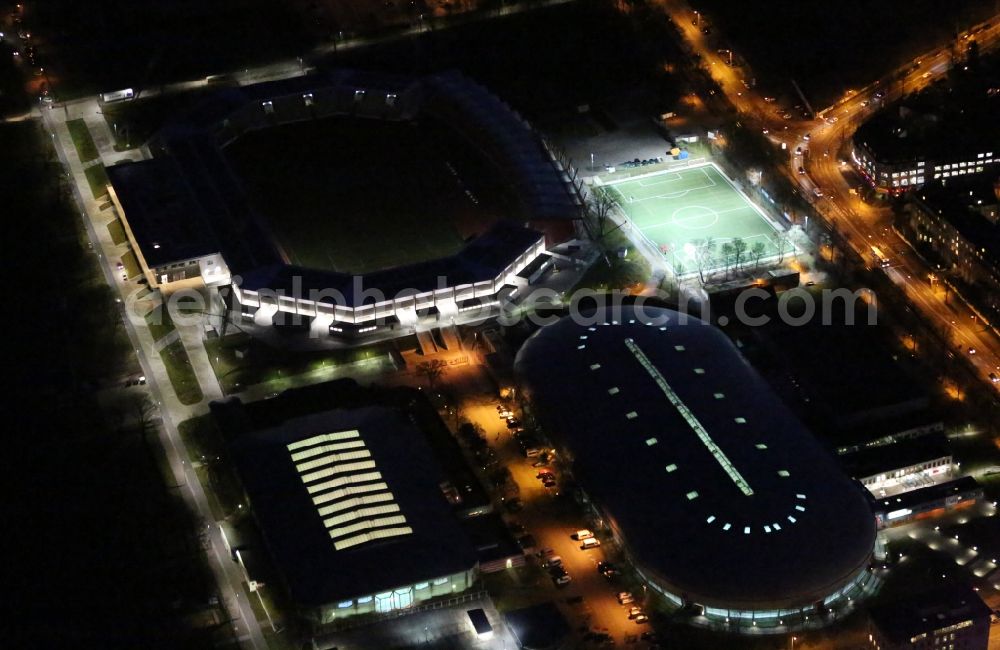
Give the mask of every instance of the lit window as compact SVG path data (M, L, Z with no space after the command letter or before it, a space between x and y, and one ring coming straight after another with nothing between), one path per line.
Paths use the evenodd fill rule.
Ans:
M731 526L730 522L723 525L723 531L727 531L730 530Z
M806 495L802 494L796 494L796 498L801 500L805 500L806 499Z
M585 340L589 337L586 335L582 335L578 338L580 338L580 340Z
M578 345L577 348L579 350L584 350L586 347L586 345L580 344L582 345Z
M773 523L772 526L774 530L779 531L782 529L778 523Z
M671 473L677 470L677 465L675 464L670 464L665 467L667 473Z
M592 370L596 370L600 368L602 366L598 363L593 363L595 364L591 364L590 369Z
M754 446L759 450L763 450L767 449L767 445L763 443L758 443Z
M422 583L418 583L414 586L415 590L420 590L428 588L431 584L428 582L420 582Z
M681 345L675 345L675 350L678 351L683 351L685 350L685 346Z
M745 526L744 529L744 534L749 535L751 530L749 526Z
M658 441L656 437L652 437L647 439L646 438L645 444L646 442L647 446L651 446L656 445Z
M737 417L733 420L738 424L745 424L747 420L743 417Z
M694 371L694 373L700 375L705 374L705 370L702 368L695 368Z
M626 414L626 418L629 419L634 419L638 416L637 412L633 411L631 411Z
M718 400L725 398L724 393L714 393L714 398Z
M348 608L352 607L354 603L353 600L346 600L348 601L343 601L339 603L338 603L337 607L340 608Z
M686 494L686 496L688 500L692 500L696 499L699 495L697 491L691 491Z
M608 389L608 393L611 395L615 395L619 393L620 389L617 387L612 387Z
M786 518L792 523L796 523L796 518L790 515Z
M770 533L771 531L771 527L767 525L763 526L765 533Z
M804 507L800 505L796 505L795 508L797 510L804 513L805 509Z
M780 477L789 477L790 473L786 470L780 470L777 472Z
M716 519L716 518L713 514L706 519L706 523L710 523L709 524L713 523Z

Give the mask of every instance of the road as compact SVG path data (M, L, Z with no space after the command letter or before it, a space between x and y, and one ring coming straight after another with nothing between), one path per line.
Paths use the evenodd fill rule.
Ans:
M935 281L934 269L914 253L905 240L891 228L891 210L866 204L857 197L844 174L848 165L837 156L861 124L882 105L930 85L946 74L951 64L951 48L947 46L933 49L861 89L846 89L840 101L817 112L817 119L784 119L793 110L779 106L743 82L754 77L729 50L714 49L701 30L699 18L683 0L661 0L661 6L669 14L695 53L700 56L716 82L751 128L765 128L773 142L785 144L790 158L783 172L823 216L847 235L850 246L874 267L872 245L880 247L892 261L886 275L903 290L913 305L928 321L945 330L956 353L966 355L984 381L990 384L989 373L1000 371L1000 337L958 296ZM982 52L1000 46L1000 14L958 35L960 45L976 39Z

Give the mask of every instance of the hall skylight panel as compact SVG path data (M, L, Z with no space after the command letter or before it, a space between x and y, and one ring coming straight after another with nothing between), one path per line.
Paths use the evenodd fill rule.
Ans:
M392 492L386 484L357 429L318 435L287 445L292 461L309 494L325 529L328 533L336 550L347 549L370 541L408 535L413 533Z

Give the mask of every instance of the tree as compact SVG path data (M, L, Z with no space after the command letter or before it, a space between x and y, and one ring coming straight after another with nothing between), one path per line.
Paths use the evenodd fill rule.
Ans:
M595 239L600 240L608 233L607 225L611 215L617 203L608 188L599 186L594 188L590 193L588 200L588 212L594 224L596 232Z
M741 238L736 237L732 241L732 248L734 256L734 270L737 274L740 270L741 260L748 247L747 243Z
M415 367L416 374L424 376L427 380L429 387L434 388L446 370L449 365L443 360L439 359L435 359L418 363Z
M715 256L716 243L712 237L707 238L694 241L695 250L694 257L696 266L702 286L705 284L705 270L709 267Z
M753 259L753 267L755 271L758 267L759 269L760 261L766 249L764 242L757 241L751 247L750 254Z
M731 261L735 253L735 249L732 242L727 242L722 244L721 248L721 252L723 259L723 263L726 279L729 280L729 272Z
M777 242L778 264L783 263L784 255L788 251L790 242L787 233L783 232L778 235Z

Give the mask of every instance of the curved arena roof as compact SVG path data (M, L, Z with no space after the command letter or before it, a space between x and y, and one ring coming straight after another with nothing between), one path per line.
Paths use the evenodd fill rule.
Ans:
M605 310L581 324L568 317L541 329L525 343L514 365L537 420L570 456L577 480L602 510L640 571L672 594L709 607L750 610L806 608L838 591L867 569L876 534L874 517L862 488L844 475L830 455L791 413L721 331L697 319L659 308L624 306L616 316Z

